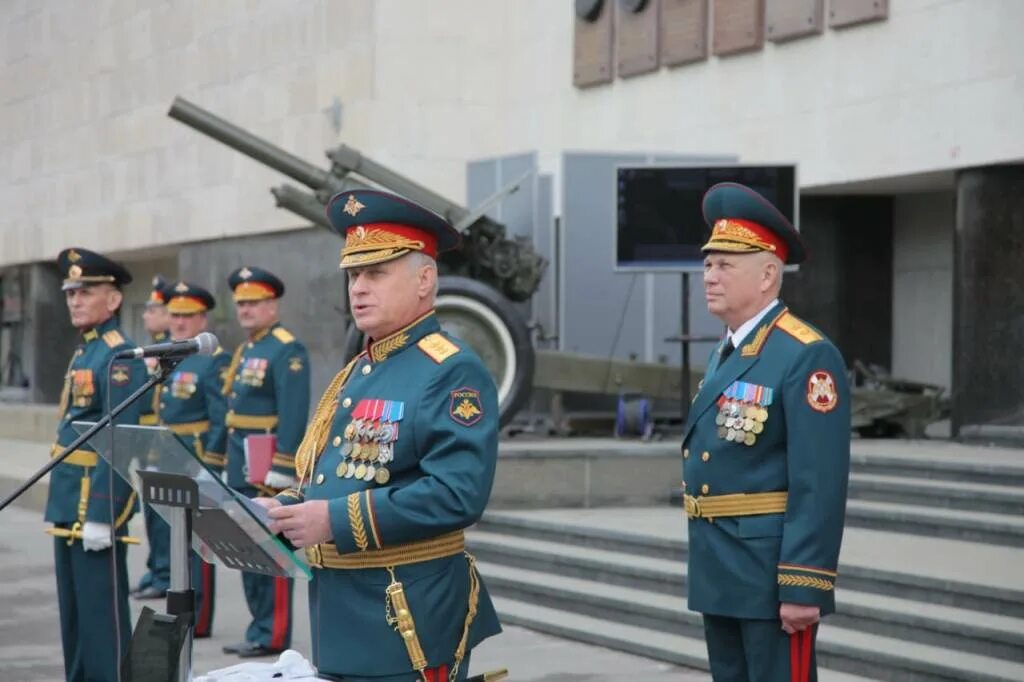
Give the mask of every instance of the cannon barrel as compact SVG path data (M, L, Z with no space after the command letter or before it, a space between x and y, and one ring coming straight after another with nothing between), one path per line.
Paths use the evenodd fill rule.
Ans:
M324 211L324 206L315 196L290 185L281 185L270 190L275 198L276 205L329 230L334 231Z
M259 138L251 133L180 97L175 97L168 114L172 118L280 172L313 189L327 189L333 192L340 182L327 171L323 170L284 150ZM337 192L344 188L338 187Z

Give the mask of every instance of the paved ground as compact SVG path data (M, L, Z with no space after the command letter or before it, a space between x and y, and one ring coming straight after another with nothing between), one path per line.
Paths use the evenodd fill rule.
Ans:
M0 620L0 678L5 682L53 682L63 679L63 671L53 573L51 539L43 533L45 526L39 513L14 506L0 513ZM706 674L616 652L536 633L510 626L505 633L486 642L473 653L473 673L505 666L512 672L511 679L527 682L605 682L640 679L646 682L705 681L711 679ZM221 653L220 646L241 638L248 616L242 596L240 575L220 569L214 638L198 641L195 651L195 670L202 672L240 662ZM293 648L308 653L309 632L305 589L296 589L296 628ZM133 582L142 573L146 550L140 547L129 550L130 574ZM140 516L135 517L133 531L141 530ZM145 602L156 607L161 602Z

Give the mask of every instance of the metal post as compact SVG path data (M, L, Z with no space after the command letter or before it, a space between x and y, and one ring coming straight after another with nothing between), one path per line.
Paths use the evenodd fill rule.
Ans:
M190 554L192 528L191 509L183 507L165 507L170 518L170 592L188 595L192 594ZM190 682L192 663L193 616L190 615L190 621L180 653L178 671L178 682ZM169 604L169 613L174 610Z
M681 415L684 426L687 419L691 398L690 373L690 341L689 336L690 332L689 319L689 272L683 272L681 276L681 344L682 361L681 394L682 403L681 408Z

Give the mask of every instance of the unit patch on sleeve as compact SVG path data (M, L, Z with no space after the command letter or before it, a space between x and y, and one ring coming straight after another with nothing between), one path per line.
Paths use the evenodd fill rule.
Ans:
M468 387L462 387L451 392L450 415L455 422L465 426L471 426L479 421L484 416L479 391Z
M816 370L809 375L807 383L807 401L811 408L819 412L826 413L832 411L838 403L838 396L833 376L826 370Z
M298 372L303 369L303 365L302 358L298 356L295 356L289 359L289 367L290 371L294 372Z

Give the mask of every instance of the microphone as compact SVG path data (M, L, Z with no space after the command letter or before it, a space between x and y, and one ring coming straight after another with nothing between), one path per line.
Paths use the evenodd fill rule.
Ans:
M128 349L117 352L114 357L118 359L154 358L165 358L182 357L193 354L206 355L212 355L219 346L219 342L216 336L209 332L203 332L193 338L185 340L155 344Z

